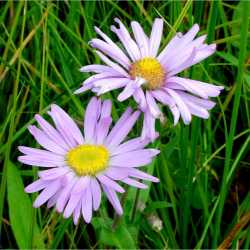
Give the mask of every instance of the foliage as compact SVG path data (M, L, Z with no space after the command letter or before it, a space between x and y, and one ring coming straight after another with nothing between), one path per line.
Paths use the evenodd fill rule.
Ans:
M245 1L181 1L109 1L15 1L0 2L0 160L1 164L0 211L0 247L7 248L175 248L215 248L226 239L234 227L250 211L249 178L249 143L250 137L249 92L250 85L249 58L249 2ZM94 25L98 26L114 38L109 28L115 16L121 18L127 25L134 19L138 21L149 31L153 20L157 15L165 19L165 45L176 31L187 31L195 22L201 26L200 34L208 33L207 41L217 43L218 51L212 57L182 73L190 78L225 86L223 93L216 101L218 105L212 110L210 119L204 121L194 117L190 127L180 123L174 127L171 115L165 110L168 120L163 124L157 124L161 135L155 146L161 150L160 156L148 167L148 171L153 172L162 181L158 184L151 184L149 190L137 191L131 188L123 198L124 204L124 217L117 218L104 197L100 211L96 213L91 225L85 225L82 220L75 228L71 219L66 220L60 215L44 206L35 210L31 206L35 196L24 194L23 187L37 177L37 169L24 166L17 162L17 145L32 145L33 141L27 130L27 126L34 123L34 114L39 113L46 116L46 112L52 102L64 107L77 121L82 121L82 114L92 93L89 92L78 96L72 94L88 76L79 72L80 66L99 61L87 42L95 36ZM250 248L249 223L245 223L227 243L233 248ZM116 120L128 104L134 106L132 100L120 104L116 99L118 93L114 92L102 98L113 98L113 116ZM160 231L153 227L151 218L157 218L162 221L163 227ZM141 120L130 136L139 135L141 126Z

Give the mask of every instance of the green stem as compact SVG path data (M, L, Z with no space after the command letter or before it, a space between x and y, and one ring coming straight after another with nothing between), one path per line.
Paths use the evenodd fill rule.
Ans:
M112 225L112 229L114 232L120 223L121 222L122 216L115 214L115 217ZM127 196L128 194L128 190L124 193L123 194L121 198L121 202L122 208L124 204Z

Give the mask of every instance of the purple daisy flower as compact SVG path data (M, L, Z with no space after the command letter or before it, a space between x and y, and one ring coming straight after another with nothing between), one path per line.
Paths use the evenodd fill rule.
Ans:
M29 126L29 130L36 140L44 149L37 149L19 145L19 149L24 155L18 157L19 161L26 164L46 168L46 170L38 171L39 179L26 187L25 191L29 193L37 192L42 190L34 202L34 207L38 207L47 202L47 206L51 207L55 206L57 211L61 213L67 218L73 215L75 225L82 214L86 223L90 223L92 216L92 212L98 210L101 200L102 191L103 191L119 216L124 213L116 193L124 193L124 188L116 182L119 181L138 188L147 188L147 186L139 180L148 180L154 182L159 182L158 178L150 175L137 168L151 163L152 159L159 153L160 150L144 148L150 141L146 140L142 141L140 137L123 142L126 137L134 125L140 114L139 111L132 112L131 108L127 109L120 118L112 129L109 131L112 122L111 113L111 100L102 101L94 96L87 107L84 122L84 137L78 127L69 115L58 106L53 104L49 113L55 125L55 128L38 114L34 117L41 127Z
M199 30L199 26L196 24L185 34L177 33L165 48L159 52L160 45L163 31L163 20L158 18L154 21L150 37L147 36L138 22L132 20L131 24L133 35L133 39L126 28L120 20L115 18L118 28L112 25L111 29L118 37L126 52L119 47L106 35L99 28L95 27L96 32L102 39L95 38L90 41L90 45L97 50L96 52L101 59L106 65L100 65L96 64L85 66L80 69L83 72L93 72L95 74L83 82L83 86L74 93L80 93L90 89L99 95L118 88L124 88L118 97L118 101L123 101L132 96L138 104L139 108L144 112L144 119L142 135L143 138L148 137L154 139L156 135L155 128L155 119L164 117L157 103L157 101L168 106L174 117L175 126L181 117L185 124L190 124L192 115L207 119L209 115L208 111L214 107L215 103L207 99L218 96L223 87L176 76L180 72L193 65L198 63L215 52L216 46L215 44L208 45L204 43L206 35L195 38Z

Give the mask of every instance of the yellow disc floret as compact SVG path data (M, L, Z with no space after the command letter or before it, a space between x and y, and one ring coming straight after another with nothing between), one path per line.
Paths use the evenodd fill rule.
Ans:
M165 75L165 71L157 59L148 57L139 60L133 63L130 70L130 74L133 78L140 77L146 80L146 87L149 89L156 89L162 86L164 82Z
M109 158L109 153L107 149L103 146L99 145L91 145L88 144L84 145L80 145L72 149L67 153L66 158L67 161L69 165L77 174L81 176L88 175L94 175L99 172L104 170L107 166Z

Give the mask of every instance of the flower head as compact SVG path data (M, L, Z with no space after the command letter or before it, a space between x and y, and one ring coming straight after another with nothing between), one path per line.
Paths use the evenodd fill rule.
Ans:
M117 181L139 188L147 188L147 186L139 180L146 180L158 182L158 179L138 169L140 167L149 164L159 151L155 149L143 149L150 142L147 140L142 141L140 137L123 142L135 123L140 113L139 111L133 112L128 108L110 131L110 127L112 122L111 113L111 103L109 100L103 101L93 97L87 107L84 122L84 136L70 116L57 105L52 105L49 113L54 123L55 127L51 125L44 119L40 115L36 115L35 118L41 128L31 125L28 129L35 139L44 149L39 149L23 146L19 146L19 150L25 155L19 156L18 160L23 163L34 166L38 166L47 169L38 172L39 179L26 187L25 191L29 193L37 192L42 190L34 202L34 207L38 207L47 202L48 207L55 206L57 211L64 214L65 219L73 215L75 225L81 215L88 224L91 220L93 210L97 210L100 206L102 190L114 208L117 213L121 215L123 211L116 192L123 193L124 189Z
M168 106L174 117L174 124L178 123L180 116L185 124L190 124L192 115L207 119L209 115L208 111L214 107L215 103L209 100L209 97L215 97L219 95L223 87L214 85L176 76L180 72L193 65L198 63L215 52L216 46L215 44L208 45L204 43L206 35L196 38L195 37L199 30L199 26L196 24L185 34L177 33L165 48L159 52L163 30L163 19L155 18L150 36L147 36L138 22L132 21L131 23L133 38L120 20L115 18L118 28L112 25L111 29L117 36L124 48L119 47L105 34L97 27L95 29L97 33L102 39L95 38L90 41L90 45L97 50L96 53L106 65L100 65L96 64L85 66L81 68L81 72L93 72L95 74L83 82L83 86L74 93L80 93L90 89L99 95L115 89L123 88L118 97L118 101L123 101L132 96L137 103L139 107L144 113L144 122L142 134L143 138L148 137L154 139L156 135L155 128L155 119L163 117L161 110L158 106L157 102Z

